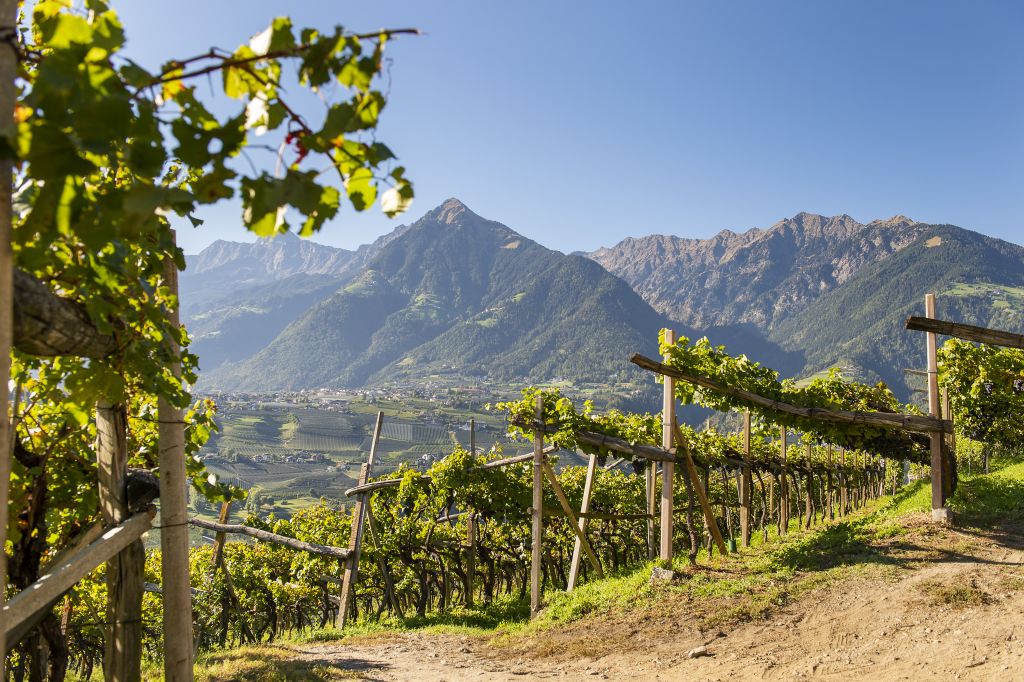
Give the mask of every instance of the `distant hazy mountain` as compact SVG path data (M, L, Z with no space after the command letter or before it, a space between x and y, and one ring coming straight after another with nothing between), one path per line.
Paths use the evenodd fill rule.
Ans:
M653 307L664 314L697 327L748 322L766 330L792 312L796 312L849 279L864 266L888 257L914 241L925 226L900 216L863 225L845 215L830 218L802 212L767 229L755 229L739 234L726 230L709 239L689 239L659 235L627 239L610 248L603 248L587 255L630 284Z

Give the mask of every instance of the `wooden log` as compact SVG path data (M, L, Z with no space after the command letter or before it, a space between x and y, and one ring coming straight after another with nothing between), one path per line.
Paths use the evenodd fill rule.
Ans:
M780 427L780 446L782 469L780 483L780 530L783 535L788 534L788 529L790 517L790 500L789 487L787 475L788 459L788 436L786 426Z
M311 543L260 529L240 524L222 524L194 518L188 522L192 526L209 530L231 534L244 535L261 541L284 546L294 549L320 555L343 559L347 559L349 555L349 549Z
M669 568L673 559L674 520L673 515L675 462L664 462L662 466L662 483L660 509L661 513L659 558ZM671 450L673 445L676 407L674 379L666 376L663 387L662 432L662 447L666 450ZM664 329L664 339L667 344L675 344L674 330Z
M223 550L227 535L223 532L218 532L215 537L213 548L212 558L213 566L216 568L220 566L223 558ZM219 524L225 524L229 521L231 504L230 500L221 503L218 520Z
M698 498L704 515L707 528L713 540L721 555L727 555L728 551L707 496L704 483L701 479L677 421L673 425L673 433L677 449L682 449L684 463L693 488Z
M104 358L114 353L118 349L113 335L100 332L82 305L56 295L42 282L20 269L15 269L13 280L13 345L22 352L40 357L75 356L97 359Z
M813 474L808 473L805 491L805 527L810 528L813 521L813 499L814 489ZM811 464L813 445L807 442L806 447L806 459L809 469Z
M929 433L949 430L952 425L940 418L896 413L829 410L821 408L811 408L795 406L740 389L724 385L712 379L677 369L635 353L630 360L641 368L689 382L710 390L774 411L814 420L829 422L863 424L888 429L898 429L912 432Z
M950 336L964 340L1009 348L1024 349L1024 335L1005 331L935 319L926 313L926 317L911 316L906 319L906 329Z
M345 569L340 597L341 601L338 618L338 628L345 628L354 598L354 588L358 578L358 571L365 520L365 510L369 503L369 492L358 496L354 507L348 559ZM366 485L371 474L382 429L383 412L378 412L374 428L370 451L368 457L367 462L362 465L358 481L359 485Z
M107 562L105 576L107 592L103 664L104 676L108 682L133 682L141 679L142 647L142 600L144 591L145 551L141 540L135 540ZM128 466L127 415L124 405L112 405L101 402L96 407L96 445L100 509L105 525L114 526L123 522L129 517L129 506L126 495L126 479Z
M942 446L942 432L934 432L929 435L930 443L932 490L932 515L934 521L945 521L948 515L945 510L945 503L944 460ZM933 418L938 418L940 411L937 362L937 341L935 332L927 332L926 337L926 354L927 358L929 415ZM925 299L926 318L935 318L935 294L928 293Z
M120 524L104 531L102 535L76 552L68 554L61 560L52 564L47 572L30 586L13 597L3 608L3 631L8 636L23 622L33 617L39 610L48 608L64 594L101 564L107 561L143 535L151 526L154 513L151 509L133 515Z
M389 567L382 553L382 546L379 539L379 534L375 518L372 512L372 505L367 504L365 509L367 520L367 525L370 532L371 538L377 551L376 554L379 567L381 571L385 586L385 597L389 600L396 615L400 618L404 617L402 608L397 596L392 575Z
M532 527L531 550L530 588L531 602L531 616L535 616L539 613L541 606L541 590L543 515L543 495L542 486L543 478L542 467L544 455L543 450L543 430L537 429L534 434L533 480L532 497ZM536 395L535 418L537 422L543 423L543 395Z
M597 457L594 453L589 458L578 525L581 532L585 534L588 524L588 519L582 514L588 514L594 481L596 475ZM567 591L573 591L578 581L582 555L582 541L578 536L574 544L574 548L570 566L570 571L567 586Z
M160 396L158 400L158 431L162 566L162 583L164 591L164 607L162 616L164 645L164 674L166 682L190 682L193 678L193 625L191 597L187 503L187 490L188 482L185 464L184 412ZM166 257L163 282L177 301L178 294L178 270L173 258ZM180 350L175 338L168 338L169 367L176 380L181 379ZM177 302L168 311L169 322L176 328L180 325L179 306Z
M10 360L13 339L13 284L14 264L12 246L12 201L13 171L11 158L2 158L0 162L0 608L4 606L7 584L7 558L3 549L7 540L9 487L11 477L12 445L11 423L8 418L9 400ZM17 93L15 82L18 76L18 53L12 44L0 52L0 119L8 126L13 122ZM12 28L18 26L19 0L0 0L0 25ZM6 651L6 627L0 627L0 653ZM0 656L0 680L8 680L4 656Z
M547 461L543 459L542 466L543 472L548 478L557 499L569 521L570 527L582 545L584 551L598 578L603 580L604 574L601 565L585 533L581 530L580 521L574 512L551 466Z
M750 462L751 420L751 414L748 410L744 412L742 444L744 465L740 468L739 489L739 518L742 547L750 547L750 536L752 493L752 480Z
M469 513L466 519L466 594L465 603L468 608L472 608L474 604L474 597L477 547L476 546L476 529L475 514Z

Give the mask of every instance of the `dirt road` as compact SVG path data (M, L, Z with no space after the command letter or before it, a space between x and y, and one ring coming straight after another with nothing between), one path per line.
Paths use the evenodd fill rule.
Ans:
M1019 529L990 532L935 529L920 519L907 534L885 544L883 550L857 573L806 591L769 613L767 618L700 630L695 604L666 600L656 609L643 609L623 615L588 618L561 629L499 640L411 633L381 639L301 647L299 658L363 680L538 680L542 679L683 680L869 679L876 680L1024 680L1024 536ZM689 655L701 646L705 655Z

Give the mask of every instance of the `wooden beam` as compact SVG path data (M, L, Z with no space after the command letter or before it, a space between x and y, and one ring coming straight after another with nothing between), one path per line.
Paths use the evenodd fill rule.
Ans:
M154 512L148 510L133 515L122 523L107 530L97 539L52 565L49 570L30 586L13 597L3 608L3 628L5 635L15 630L21 622L32 617L41 609L49 607L57 599L99 566L120 552L150 529Z
M943 434L934 432L928 435L930 439L932 498L932 518L936 521L945 521L948 517L945 507L946 495L945 496ZM940 403L937 362L937 342L936 333L929 331L926 335L926 354L928 378L928 404L931 417L936 418L940 416ZM935 318L936 311L935 296L930 293L925 296L925 318Z
M343 629L346 624L354 595L354 588L357 581L360 555L366 517L365 510L370 501L369 494L365 493L358 496L354 507L348 559L345 568L342 589L340 596L341 602L338 619L338 627ZM376 418L370 450L367 461L362 465L359 477L359 485L366 485L371 474L382 429L383 412L379 411Z
M971 325L935 319L926 315L925 317L915 316L908 317L905 324L906 329L950 336L964 340L1009 348L1024 349L1024 335L1010 332Z
M531 616L536 616L541 609L542 549L543 519L543 493L542 489L543 479L542 466L544 462L543 445L544 434L540 428L534 431L532 507L531 567L530 575ZM543 423L543 397L540 393L536 396L535 415L536 422Z
M104 675L107 682L132 682L141 679L142 652L142 601L144 592L145 550L140 540L135 540L127 545L122 551L107 561L105 576L107 595L103 664ZM97 458L100 508L104 521L110 526L120 524L129 517L129 509L125 486L128 466L127 415L124 405L112 405L100 402L96 410L96 454Z
M13 281L14 288L13 309L13 344L18 350L31 355L46 357L63 356L76 356L97 359L106 357L117 351L117 345L113 336L101 333L90 318L83 305L56 295L42 282L20 269L15 269Z
M932 417L895 413L829 410L821 408L809 408L791 405L744 390L724 385L712 379L677 369L635 353L630 361L644 369L686 381L716 392L733 397L770 410L814 420L829 422L863 424L889 429L895 429L923 433L941 432L953 428L948 421Z
M744 463L740 470L739 484L739 518L741 538L741 546L746 547L750 546L752 491L753 486L750 463L751 455L750 451L751 433L751 411L745 410L743 420L743 432L742 436L743 458Z
M164 645L164 674L166 682L192 682L193 676L194 648L189 558L189 538L187 506L187 490L188 482L185 463L185 436L184 411L159 396L158 401L158 443L160 474L159 478L161 527L162 584L164 591L164 607L162 617ZM176 300L179 292L177 264L168 256L164 265L164 284ZM180 350L175 338L168 338L169 368L176 381L181 379ZM168 320L173 327L180 326L179 309L181 304L176 302L173 308L168 310Z
M573 510L550 464L545 459L542 463L542 468L550 483L563 511L568 519L571 528L581 543L584 551L598 578L603 579L604 573L596 554L585 534L580 527L580 522Z
M675 461L662 463L662 484L660 506L660 545L659 558L669 568L673 559L674 522L673 513ZM662 447L667 450L672 449L673 439L673 429L675 425L675 386L673 377L665 377L663 387L662 432ZM672 329L664 329L664 339L666 344L675 345L675 335Z
M578 525L581 532L585 534L588 524L588 519L582 515L589 512L590 501L593 489L594 480L596 475L597 459L596 454L591 454L589 458ZM574 546L570 567L567 589L570 592L574 590L578 580L582 554L582 540L577 536Z
M293 549L320 555L343 559L347 559L349 555L349 550L342 548L307 542L244 525L238 524L222 524L201 519L193 518L188 523L193 526L223 533L245 535L266 542L286 546Z
M694 490L697 496L704 514L706 525L721 555L727 555L728 551L707 496L704 486L677 422L673 426L673 433L677 449L682 449L684 456L684 462Z

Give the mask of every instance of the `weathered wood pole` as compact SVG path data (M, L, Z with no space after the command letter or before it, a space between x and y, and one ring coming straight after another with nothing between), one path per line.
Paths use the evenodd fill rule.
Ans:
M189 536L187 506L187 477L185 463L184 411L159 396L158 401L158 432L162 567L164 654L164 673L166 682L184 682L193 680L193 624L189 567ZM176 301L168 311L169 322L175 327L180 326L178 295L178 269L172 257L166 257L164 265L164 281ZM170 369L177 380L181 378L180 351L176 338L169 338L168 343L171 358Z
M385 596L389 601L396 615L400 618L404 617L402 609L396 595L393 578L389 567L382 553L382 546L380 541L376 522L372 512L372 505L366 504L365 509L367 524L374 546L377 550L376 554L379 567L381 571L385 587ZM475 517L471 513L470 517L473 518L475 527ZM472 595L472 589L470 589L468 594Z
M950 512L945 506L945 475L943 449L943 432L933 432L929 434L931 458L932 521L944 523L951 520ZM940 402L937 371L937 341L935 332L926 332L929 416L938 417L940 413ZM928 293L925 298L925 318L936 318L935 294Z
M6 554L2 550L7 538L9 487L11 471L11 425L9 419L8 388L10 377L10 354L13 338L13 277L14 269L12 247L12 164L10 159L0 160L0 615L4 604L7 582L7 569ZM18 70L18 56L12 44L0 51L0 120L9 125L13 120L16 96L15 81ZM18 23L18 0L0 0L0 24L13 32ZM0 679L7 679L4 653L6 649L6 628L0 622Z
M142 645L142 602L144 587L145 550L141 540L134 540L106 563L107 604L103 664L105 680L109 682L133 682L141 679ZM130 516L125 487L128 466L127 415L123 405L112 405L101 402L96 408L97 455L100 509L106 525L118 525Z
M849 512L849 479L847 473L846 466L847 462L846 457L846 448L840 448L841 468L841 477L840 481L841 485L840 492L840 512L841 516L846 516Z
M366 515L365 511L370 501L370 493L362 493L357 496L354 506L349 548L350 553L345 565L345 569L342 582L338 620L338 628L344 628L349 617L354 599L354 591L355 585L358 580L358 570L365 525ZM383 412L379 411L376 418L370 450L367 461L362 466L360 471L358 485L365 485L371 475L382 428Z
M807 483L805 493L805 513L806 517L805 524L805 528L810 528L814 519L813 493L814 489L812 462L812 455L813 445L809 442L806 446L806 463L808 470Z
M539 426L543 424L544 412L542 395L538 394L536 398L535 419L538 424L534 434L533 479L532 500L532 536L530 581L531 603L531 616L535 616L539 613L541 606L542 548L543 520L543 431Z
M585 534L581 529L580 520L573 510L563 490L551 465L545 459L542 463L543 470L568 521L591 565L599 579L603 579L604 575L598 558Z
M653 560L657 556L658 550L655 539L656 531L655 515L657 504L656 486L657 466L657 462L650 460L645 468L645 485L647 524L647 551L649 560Z
M944 499L948 499L953 493L953 470L955 458L955 431L951 429L948 433L945 434L944 443L945 448L943 460L943 469ZM942 408L942 416L947 420L952 422L951 402L948 390L945 388L941 388Z
M467 607L473 607L474 603L474 598L476 563L476 520L475 513L469 512L466 516L466 529L467 533L466 544L466 592L465 603Z
M579 521L579 530L585 535L589 519L582 515L589 513L590 503L597 464L597 454L591 454L589 458L581 506L581 515ZM573 591L578 581L583 550L581 537L577 537L575 541L567 587L567 591Z
M780 528L783 535L788 534L790 507L789 484L787 476L788 448L788 439L786 426L780 427L780 448L782 469L780 481L779 501L780 521Z
M705 484L701 479L677 421L673 425L673 432L677 449L683 452L685 464L693 489L700 503L705 519L707 529L720 553L724 556L728 553L727 548L716 520L710 503L708 499Z
M662 462L662 484L660 514L660 560L670 567L673 559L673 544L674 530L673 515L675 462ZM673 431L675 424L675 407L674 378L664 376L662 422L662 447L668 451L673 445ZM664 338L666 344L675 345L675 335L673 330L665 329ZM670 359L666 356L666 362Z
M741 468L739 480L739 518L742 547L749 547L750 541L752 486L752 480L750 463L751 423L751 414L749 410L744 413L743 424L743 435L742 439L744 464Z

